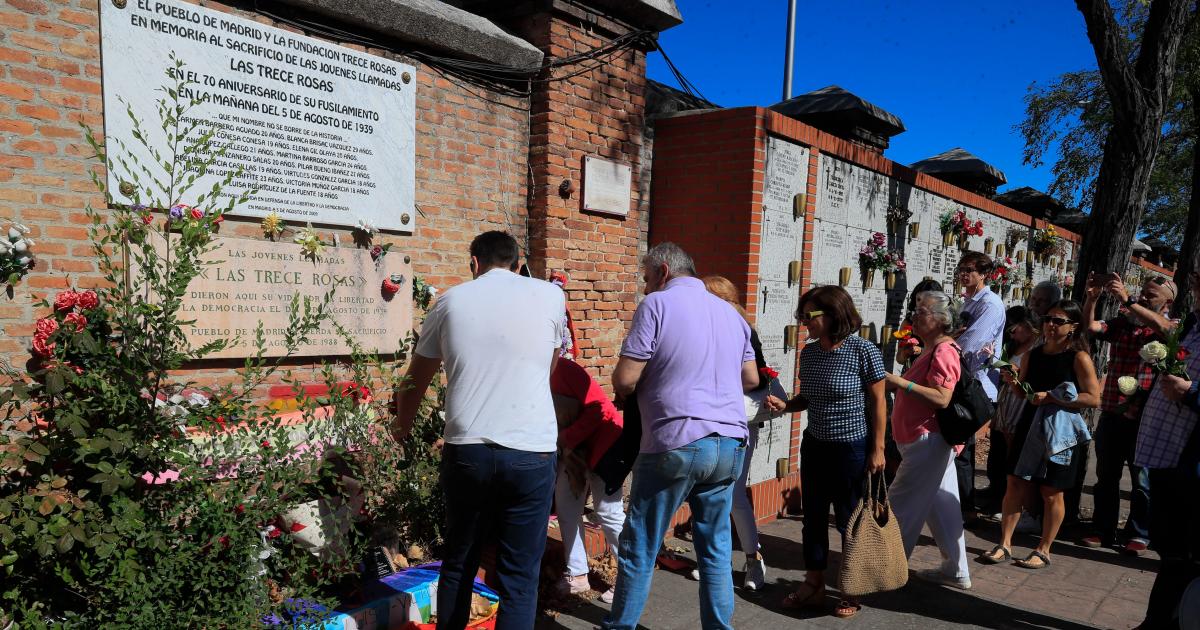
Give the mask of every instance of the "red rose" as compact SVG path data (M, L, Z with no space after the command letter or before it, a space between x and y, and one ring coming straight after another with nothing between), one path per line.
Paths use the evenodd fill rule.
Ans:
M75 307L79 298L79 294L72 290L66 290L57 295L54 302L54 308L58 311L68 311Z
M153 215L149 213L145 213L140 217L143 223L147 225L151 224L154 220Z
M223 548L228 548L230 544L230 538L227 536L222 536L218 539Z
M52 343L48 343L46 336L38 335L33 338L32 347L33 351L38 355L44 357L49 357L57 344Z
M189 213L192 219L199 220L204 217L204 213L198 209L194 208L191 208Z
M238 504L234 509L235 513L239 514L243 514L245 512L245 508L244 504Z
M769 380L776 378L779 374L779 372L768 366L759 369L760 374Z
M283 533L280 529L273 526L268 528L268 535L267 533L268 538L273 539L277 538Z
M400 286L389 278L385 278L382 283L382 291L385 295L390 297L398 292L400 288Z
M265 449L269 449L271 445L269 441L267 440L263 440L260 445L261 447Z
M1175 357L1177 361L1185 361L1188 355L1188 350L1180 348L1176 354Z
M383 255L383 249L381 245L376 245L371 248L370 254L373 259L377 259Z
M37 320L35 328L37 336L47 337L57 331L59 327L58 323L53 317L47 317Z
M77 305L83 310L90 310L96 308L99 303L98 295L93 290L89 290L81 293L77 294Z
M66 315L64 319L64 323L74 325L76 333L81 332L85 329L87 322L86 318L82 315L76 312L71 312Z
M351 398L357 402L362 403L370 403L372 400L371 392L367 386L351 383L343 388L342 392L342 396Z

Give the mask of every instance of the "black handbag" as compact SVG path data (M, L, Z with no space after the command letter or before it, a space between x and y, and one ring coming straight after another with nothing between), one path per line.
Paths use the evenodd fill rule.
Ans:
M960 357L961 375L955 386L949 405L944 409L938 410L936 415L942 436L949 445L964 445L994 416L995 407L975 374L970 372L960 349L956 347Z

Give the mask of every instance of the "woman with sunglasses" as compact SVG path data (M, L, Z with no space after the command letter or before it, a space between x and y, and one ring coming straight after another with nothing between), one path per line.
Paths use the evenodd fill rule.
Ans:
M800 356L800 393L786 402L770 395L765 402L772 411L793 413L808 410L808 424L801 443L801 476L804 518L803 545L806 579L782 604L787 608L818 607L825 605L825 574L829 555L828 514L832 504L838 531L844 534L851 513L861 497L865 474L883 471L886 406L884 391L885 370L880 352L873 343L856 335L863 323L848 292L836 285L813 288L801 296L797 317L806 325L809 339ZM844 597L833 613L840 618L852 617L862 608L856 599Z
M1017 565L1031 569L1041 569L1050 565L1050 549L1065 516L1064 490L1073 486L1084 459L1082 453L1087 447L1086 441L1075 444L1067 464L1044 461L1045 474L1040 476L1020 476L1016 474L1039 407L1050 405L1066 410L1080 410L1098 407L1100 400L1100 387L1082 328L1082 310L1075 301L1061 300L1050 307L1042 322L1044 343L1030 351L1021 365L1018 377L1008 370L1002 371L1002 378L1014 393L1027 399L1013 430L1008 456L1008 483L1002 506L1001 537L1000 543L980 556L982 562L995 564L1012 559L1011 541L1026 497L1031 492L1040 492L1044 507L1042 534L1038 545L1026 558L1017 561ZM1051 394L1064 383L1073 384L1077 393L1075 400L1063 400ZM1030 386L1032 394L1027 396L1021 383ZM1045 460L1045 454L1036 454Z
M912 319L914 331L927 349L902 375L887 374L886 387L897 392L891 419L892 430L903 458L890 491L891 504L900 527L906 556L910 556L923 528L927 523L944 560L940 568L919 572L923 579L962 589L971 589L954 457L961 447L953 447L941 437L936 412L949 406L953 392L961 376L961 350L949 334L958 327L958 310L950 297L943 292L926 292L918 294Z

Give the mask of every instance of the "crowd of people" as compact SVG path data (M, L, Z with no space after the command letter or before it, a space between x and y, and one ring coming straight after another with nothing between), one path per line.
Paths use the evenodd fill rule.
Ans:
M1083 305L1068 299L1050 282L1037 286L1027 306L1007 308L987 284L993 262L981 252L965 252L955 272L961 298L926 279L910 294L904 326L913 337L896 350L897 372L887 368L880 346L858 335L862 321L848 292L837 286L814 287L801 295L796 316L809 337L800 354L796 394L783 393L732 281L716 276L700 278L688 253L670 242L653 246L641 261L646 296L637 308L611 378L615 401L574 359L576 348L561 275L552 284L518 274L519 245L505 232L486 232L470 244L472 280L446 291L427 315L408 372L409 385L399 402L394 432L405 434L432 378L444 365L448 386L441 481L447 504L446 544L437 594L438 628L464 628L482 548L489 536L498 542L494 577L502 600L496 628L531 628L535 617L539 569L553 506L567 557L561 593L590 589L582 523L588 497L611 553L618 557L616 583L599 597L612 605L602 628L636 628L649 594L655 565L673 516L686 503L690 510L702 627L731 629L734 606L733 529L746 559L743 589L763 589L767 572L746 487L757 417L807 411L800 453L805 580L782 600L786 608L825 606L830 553L828 514L843 534L869 476L886 474L906 556L927 525L944 561L918 576L960 590L972 588L964 528L981 510L1000 521L1000 542L977 559L1037 570L1052 564L1052 547L1065 520L1075 518L1092 435L1085 411L1102 408L1095 434L1096 472L1094 529L1078 542L1086 547L1115 546L1133 555L1153 547L1162 559L1142 628L1174 627L1173 614L1196 570L1200 491L1199 380L1200 336L1196 312L1179 322L1167 316L1178 289L1170 279L1154 277L1130 297L1120 276L1090 277ZM978 435L988 435L987 488L975 493L975 438L953 444L940 430L938 418L964 384L974 380L995 404L995 413ZM1177 373L1157 373L1142 360L1141 347L1153 340L1178 340ZM1131 513L1120 533L1118 487L1125 467L1133 481ZM1037 523L1037 546L1014 558L1013 535L1027 523ZM1091 338L1110 342L1108 369L1100 379L1087 346ZM1095 307L1104 292L1125 304L1120 316L1097 322ZM862 602L843 594L832 612L843 619L859 613ZM1188 285L1200 305L1200 276L1192 274ZM628 498L621 491L631 475Z

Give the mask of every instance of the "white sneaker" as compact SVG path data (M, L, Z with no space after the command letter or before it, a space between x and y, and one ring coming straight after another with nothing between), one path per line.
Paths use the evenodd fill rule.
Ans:
M954 577L948 576L938 569L927 569L918 571L916 574L922 580L964 590L968 590L973 586L969 577Z
M700 573L698 568L693 568L689 574L692 580L699 581L700 579Z
M745 577L743 587L747 590L752 591L756 591L762 588L765 584L765 563L761 556L752 560L748 559L746 564L745 573Z
M1040 518L1037 518L1027 513L1022 514L1016 526L1015 531L1022 534L1040 534L1042 531L1042 522Z
M614 601L615 589L611 588L602 593L599 597L600 601L610 604Z

